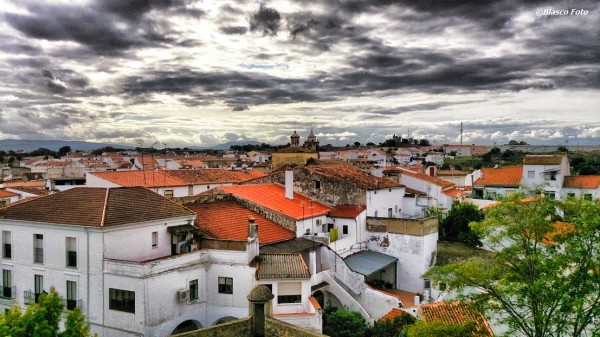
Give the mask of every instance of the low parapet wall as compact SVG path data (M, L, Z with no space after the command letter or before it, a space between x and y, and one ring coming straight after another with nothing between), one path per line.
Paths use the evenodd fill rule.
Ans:
M183 333L172 336L175 337L230 337L234 336L239 337L252 337L251 328L251 321L250 316L246 318L240 319L217 325L193 331Z
M367 229L371 232L385 232L397 234L402 234L418 236L422 236L438 232L438 221L437 217L433 217L425 219L411 219L389 218L383 218L367 217Z

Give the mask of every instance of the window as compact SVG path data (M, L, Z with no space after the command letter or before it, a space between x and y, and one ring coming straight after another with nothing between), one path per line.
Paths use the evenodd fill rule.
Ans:
M165 197L172 198L174 197L174 191L171 189L167 190L165 190L164 195Z
M528 171L527 174L528 179L534 179L535 177L535 171Z
M11 270L6 270L5 268L2 272L2 292L0 293L0 297L6 299L11 299L13 298L12 293L12 281Z
M156 231L154 232L152 232L152 248L157 248L158 246L158 232Z
M278 284L278 291L277 302L280 304L301 303L301 282L284 282Z
M327 225L327 232L329 232L334 228L334 224L332 223L328 224Z
M233 294L233 279L228 277L219 277L218 280L218 293L225 294Z
M2 257L6 259L11 259L12 257L11 236L11 232L9 231L2 231L2 244L3 242L2 249Z
M378 212L379 211L375 210L374 215L374 217L378 217Z
M426 289L430 289L431 287L431 280L429 279L424 279L424 288Z
M544 179L547 180L552 180L552 181L556 180L557 172L558 171L551 171L549 172L544 172Z
M392 208L388 208L388 218L392 218L393 216L393 210Z
M555 199L555 192L553 191L547 191L543 194L546 194L544 195L551 199Z
M112 310L121 311L131 313L135 313L135 292L131 291L109 288L109 309Z
M342 229L342 233L344 234L348 234L348 225L343 225Z
M44 263L43 244L43 234L34 234L33 238L34 244L33 242L34 250L34 262L37 263Z
M567 194L569 198L570 197L575 197L575 193L571 192Z
M34 288L35 302L37 303L39 299L40 294L44 292L43 283L43 275L34 275Z
M77 306L77 283L74 281L66 281L66 306L67 310L72 310L76 308Z
M320 189L321 187L321 182L319 180L315 180L315 189Z
M587 193L583 195L583 199L588 200L592 200L592 195L591 193Z
M198 281L197 279L189 282L189 292L190 300L197 300L198 298Z
M69 267L77 267L77 255L76 242L76 238L71 237L67 237L66 240L66 266Z

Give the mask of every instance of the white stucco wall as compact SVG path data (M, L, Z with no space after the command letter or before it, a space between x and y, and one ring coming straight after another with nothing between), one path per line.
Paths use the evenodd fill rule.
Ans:
M397 283L398 289L414 292L423 292L424 288L423 280L421 276L428 270L431 265L432 257L436 251L438 236L438 232L423 236L416 236L399 234L370 232L369 235L368 249L398 258Z
M367 209L367 216L388 217L390 208L392 211L392 217L399 217L402 212L402 202L405 192L405 187L397 187L395 188L383 189L366 191Z

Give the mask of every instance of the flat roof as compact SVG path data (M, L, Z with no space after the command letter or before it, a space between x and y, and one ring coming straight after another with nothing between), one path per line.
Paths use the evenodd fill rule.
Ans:
M348 266L355 272L368 276L396 262L398 259L394 257L380 253L372 251L364 251L359 253L352 255L344 259Z

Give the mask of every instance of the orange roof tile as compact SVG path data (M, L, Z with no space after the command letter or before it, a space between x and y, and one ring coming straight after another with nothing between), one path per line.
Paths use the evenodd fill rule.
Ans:
M591 175L589 176L565 176L564 178L563 187L570 188L578 188L595 189L600 186L600 175Z
M523 159L523 164L526 165L560 165L562 161L563 157L563 155L526 155Z
M454 183L438 178L421 173L414 172L410 170L404 169L403 168L401 174L404 175L410 176L416 178L420 180L426 181L443 188L449 188L455 185Z
M258 171L236 171L221 169L200 169L196 170L177 170L161 171L169 175L182 181L190 185L195 184L226 183L239 183L266 176L265 173Z
M167 171L155 170L135 170L133 171L122 171L100 172L90 172L86 174L93 175L110 182L123 187L131 187L138 186L149 187L172 186L186 186L190 184L178 178L166 174Z
M18 194L13 192L2 189L0 189L0 198L7 198L11 197L18 196Z
M294 192L294 199L289 199L285 197L285 190L283 186L276 184L258 184L256 185L222 186L218 188L226 193L230 193L235 196L257 204L295 219L295 221L322 215L329 213L332 209L322 204Z
M438 320L448 324L459 325L463 325L468 322L473 322L476 326L476 332L472 335L477 337L486 336L495 336L487 320L481 311L480 311L472 304L468 302L453 302L449 303L443 302L430 303L432 304L421 305L418 310L420 315L425 322L432 322Z
M481 186L520 186L521 183L523 167L520 165L515 166L510 166L494 168L481 168L482 176L474 182L474 185Z
M195 223L206 236L213 238L227 240L243 241L247 240L248 234L248 218L253 216L258 227L258 233L259 241L261 245L272 243L295 238L295 234L287 230L273 222L246 208L234 201L219 201L208 203L191 205L187 207L195 212L197 216Z
M365 205L339 205L334 208L334 210L330 212L329 216L336 218L346 218L353 219L360 215L363 211L367 210Z
M400 317L400 316L408 314L408 313L397 308L393 308L392 310L378 320L380 321L384 321L389 319L393 320L396 317Z
M4 182L3 185L5 188L22 187L31 187L44 188L46 184L46 182L42 180L37 180L39 181L22 181L8 182Z
M101 188L79 187L13 205L0 211L0 219L7 219L58 224L64 224L101 227L163 219L195 215L192 211L143 187L115 188Z
M458 198L466 195L471 193L463 188L459 188L455 187L454 188L447 190L443 192L444 194L449 196L453 198Z
M362 170L348 166L340 165L308 165L301 168L308 171L334 179L339 180L356 187L367 190L375 190L380 189L401 187L403 186L396 181L386 178L376 177L362 171Z

